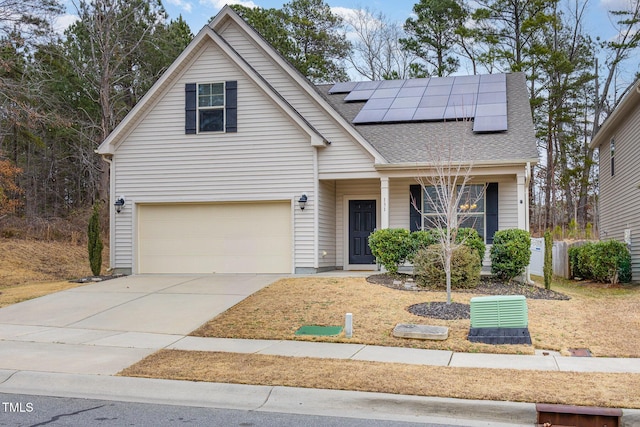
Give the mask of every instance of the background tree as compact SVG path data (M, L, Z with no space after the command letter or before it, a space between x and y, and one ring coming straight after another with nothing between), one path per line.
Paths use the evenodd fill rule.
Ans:
M348 61L355 71L363 77L370 80L397 79L404 79L409 77L411 65L416 58L414 54L402 48L400 41L405 35L401 26L397 23L390 21L382 12L374 12L367 8L358 10L344 19L352 38L352 49Z
M451 74L458 69L460 62L454 51L458 38L456 32L464 23L468 16L468 12L464 5L458 0L421 0L412 8L417 18L408 18L404 27L407 37L400 40L402 47L424 61L424 64L418 63L413 64L413 76L434 76L443 77Z
M290 59L293 65L305 76L315 83L343 81L347 79L347 74L343 63L348 55L350 47L342 28L343 22L342 18L332 13L328 4L321 0L295 0L283 6L283 12L288 15L287 32L295 47L293 55Z
M0 215L11 214L15 214L22 204L21 196L23 191L17 184L16 179L21 172L10 160L2 158L0 152Z

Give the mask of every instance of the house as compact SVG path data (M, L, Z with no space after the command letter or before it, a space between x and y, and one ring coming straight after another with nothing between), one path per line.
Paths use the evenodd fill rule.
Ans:
M473 160L474 183L487 191L475 212L476 226L489 244L496 229L517 228L528 229L528 188L530 167L538 158L525 79L521 73L377 82L358 82L313 86L232 10L226 7L196 35L195 39L97 150L111 167L111 269L126 273L311 273L335 269L376 269L376 263L367 246L367 237L375 228L400 227L415 229L423 226L421 214L411 207L411 198L422 200L416 176L429 173L430 161L425 150L430 141L448 141L462 164Z
M638 80L620 101L612 113L605 121L591 142L591 149L599 148L599 227L601 240L613 239L627 243L630 249L632 264L632 281L636 282L640 280L640 211L635 201L640 195L640 80Z

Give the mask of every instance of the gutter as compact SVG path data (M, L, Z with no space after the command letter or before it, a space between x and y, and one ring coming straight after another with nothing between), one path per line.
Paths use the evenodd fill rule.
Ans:
M518 164L526 164L529 169L532 164L534 165L538 163L538 158L530 158L528 159L493 160L488 160L467 162L461 161L451 162L452 165L467 165L473 167L500 167ZM384 164L378 163L374 164L374 167L379 170L400 170L425 168L431 168L440 165L435 162L413 162L411 163L402 163Z

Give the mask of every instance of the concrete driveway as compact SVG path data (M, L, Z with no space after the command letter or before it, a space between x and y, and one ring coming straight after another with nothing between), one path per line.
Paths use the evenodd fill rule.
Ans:
M257 291L280 278L276 275L214 275L200 276L140 275L120 278L83 286L49 295L0 309L0 369L112 375L152 353L173 344L198 327Z

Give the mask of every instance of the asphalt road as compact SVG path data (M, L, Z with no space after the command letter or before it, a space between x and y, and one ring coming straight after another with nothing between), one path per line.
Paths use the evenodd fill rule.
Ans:
M0 426L151 426L155 427L185 425L193 426L284 427L298 427L303 425L307 427L393 427L411 427L419 425L425 427L454 427L447 424L431 424L347 418L337 416L333 417L265 412L205 408L84 399L6 394L0 393Z

